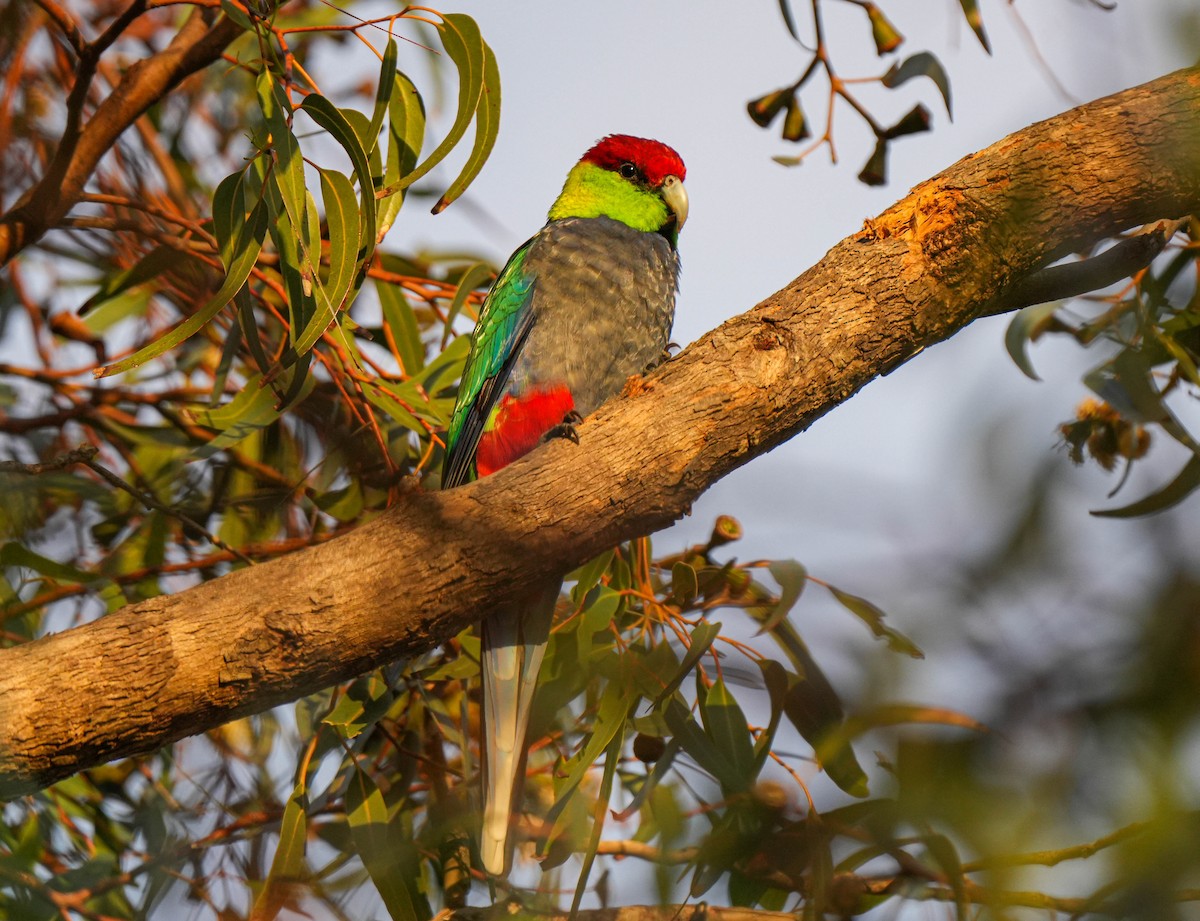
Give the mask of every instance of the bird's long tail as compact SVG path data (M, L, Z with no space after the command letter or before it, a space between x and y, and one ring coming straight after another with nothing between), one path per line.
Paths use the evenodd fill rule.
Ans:
M559 579L541 591L534 593L529 604L518 612L500 612L483 620L481 662L483 685L483 812L481 855L485 870L496 877L507 873L510 853L507 842L510 819L519 801L517 785L523 772L526 732L534 693L561 584Z

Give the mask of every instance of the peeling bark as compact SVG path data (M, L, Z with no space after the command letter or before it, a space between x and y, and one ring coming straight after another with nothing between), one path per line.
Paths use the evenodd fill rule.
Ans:
M580 446L559 440L481 482L440 494L414 492L385 514L342 538L228 575L172 596L137 603L92 623L0 653L0 796L20 795L102 761L149 750L332 685L383 663L429 650L472 621L513 601L519 585L569 569L613 544L670 525L717 479L792 437L870 382L979 317L1016 307L1022 281L1052 261L1131 227L1200 211L1200 68L1191 68L1081 107L1023 130L924 182L782 290L703 337L629 394L606 405L579 427Z

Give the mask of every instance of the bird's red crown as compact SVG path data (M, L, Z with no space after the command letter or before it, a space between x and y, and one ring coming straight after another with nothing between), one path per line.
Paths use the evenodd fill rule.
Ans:
M651 187L658 187L667 176L674 175L681 180L685 179L686 168L680 156L670 147L658 141L625 135L610 135L601 140L583 155L582 160L616 172L623 163L631 163L638 168Z

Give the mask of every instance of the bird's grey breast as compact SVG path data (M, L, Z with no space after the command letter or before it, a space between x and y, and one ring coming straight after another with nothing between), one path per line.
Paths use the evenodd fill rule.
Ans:
M609 218L571 218L550 223L534 240L524 266L535 278L533 301L534 325L515 366L509 388L518 392L536 383L565 382L571 390L577 411L585 416L622 389L629 376L649 370L662 360L672 326L679 271L678 254L662 235L637 231Z

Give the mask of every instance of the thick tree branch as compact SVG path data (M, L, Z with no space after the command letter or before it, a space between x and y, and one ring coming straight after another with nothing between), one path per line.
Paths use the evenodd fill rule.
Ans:
M1087 105L1016 133L934 177L831 251L785 289L703 337L628 397L608 404L579 428L581 446L559 441L483 481L442 494L413 493L383 516L345 536L266 564L247 568L180 593L139 603L84 626L0 653L0 792L11 797L91 765L158 746L320 689L388 661L425 652L480 616L510 603L528 580L562 572L621 540L662 528L681 517L704 490L736 468L793 436L871 381L995 308L1030 273L1129 227L1200 211L1200 69L1192 68Z
M201 8L194 10L165 49L132 65L85 124L81 123L83 104L101 53L115 40L119 31L144 10L145 1L132 3L108 30L93 43L81 46L75 85L68 100L68 118L64 134L46 172L0 219L0 268L58 224L78 201L102 157L111 149L120 135L141 115L187 77L211 65L240 33L238 25L222 15L212 25L213 11Z

